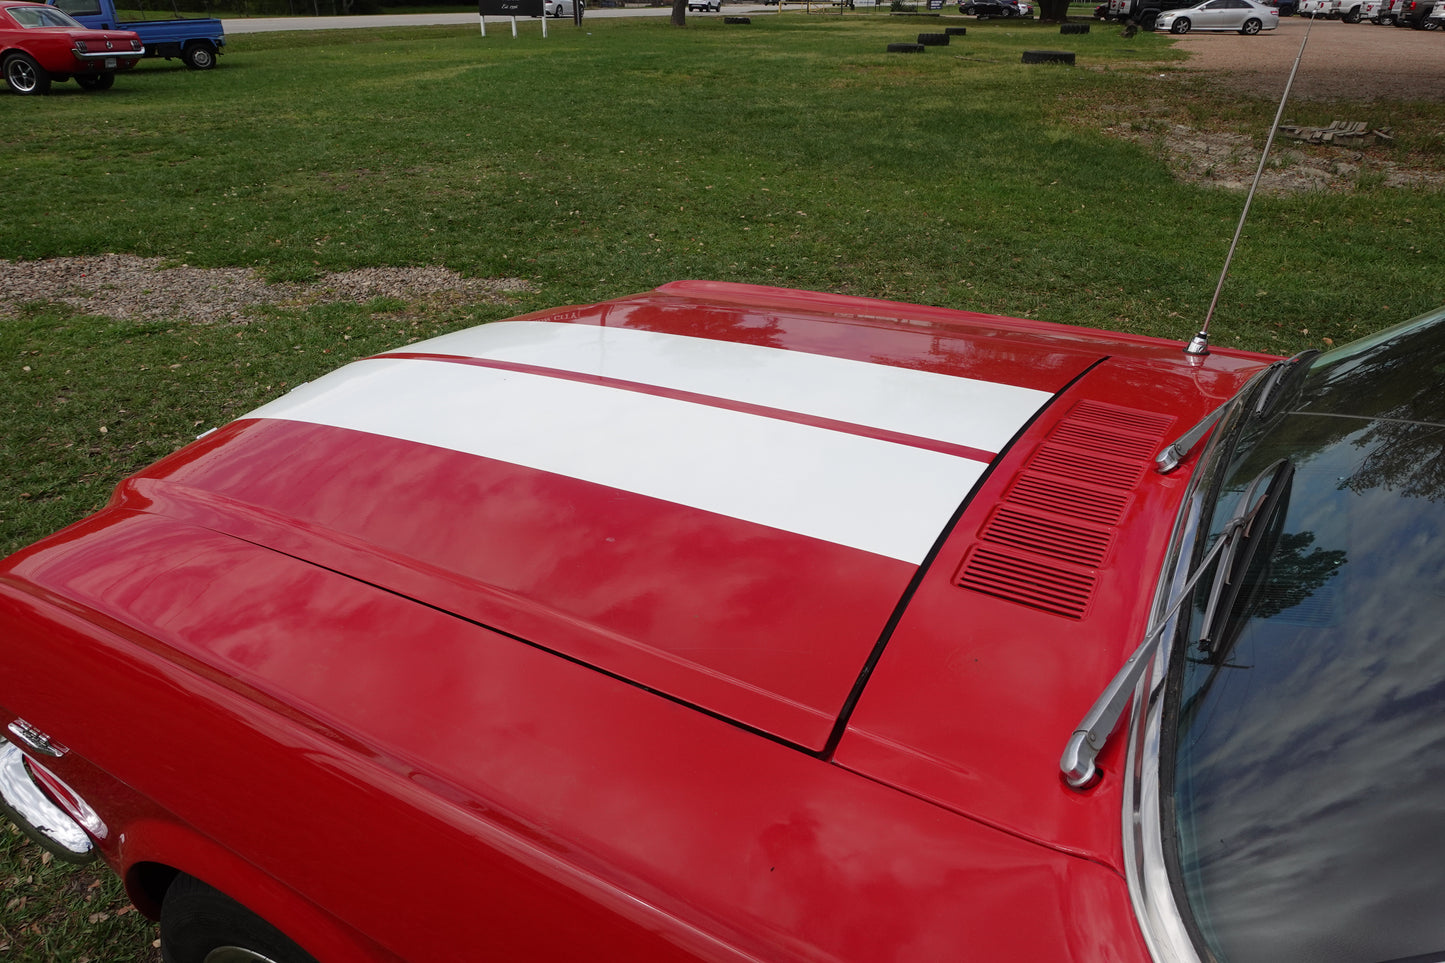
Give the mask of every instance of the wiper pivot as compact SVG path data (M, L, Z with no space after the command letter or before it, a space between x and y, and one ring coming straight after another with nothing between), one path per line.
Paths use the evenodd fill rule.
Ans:
M1237 596L1239 582L1248 567L1259 542L1258 534L1267 526L1293 476L1293 465L1285 458L1274 463L1251 482L1235 512L1163 614L1146 631L1140 644L1105 688L1070 737L1059 764L1067 785L1084 790L1096 781L1098 773L1095 762L1122 717L1124 709L1157 650L1161 633L1187 599L1205 571L1218 559L1204 622L1206 635L1217 610L1227 610Z

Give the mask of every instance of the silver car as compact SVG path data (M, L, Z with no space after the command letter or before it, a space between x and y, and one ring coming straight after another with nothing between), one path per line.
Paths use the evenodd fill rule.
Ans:
M1194 6L1164 12L1157 18L1155 30L1167 30L1176 34L1185 34L1191 30L1234 31L1247 35L1257 34L1262 30L1271 30L1278 27L1279 19L1278 9L1253 0L1207 0Z

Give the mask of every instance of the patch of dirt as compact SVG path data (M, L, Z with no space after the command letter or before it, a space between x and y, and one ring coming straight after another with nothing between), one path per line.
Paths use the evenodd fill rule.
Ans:
M1309 190L1344 191L1367 185L1407 188L1445 188L1445 170L1413 167L1388 157L1388 148L1354 148L1303 144L1277 136L1259 183L1261 194L1285 194ZM1109 126L1105 131L1165 151L1175 176L1184 181L1235 190L1248 190L1258 169L1260 148L1253 137L1230 132L1198 130L1184 125L1170 124L1161 131L1141 131Z
M1436 32L1290 17L1281 20L1279 29L1254 36L1192 33L1175 39L1176 48L1190 55L1186 63L1161 65L1160 85L1155 92L1165 97L1153 107L1106 107L1104 132L1150 146L1165 156L1179 180L1245 191L1255 178L1264 129L1253 135L1230 130L1201 129L1176 122L1181 114L1170 90L1181 80L1190 88L1201 84L1249 91L1278 102L1297 56L1301 61L1288 104L1348 103L1337 120L1380 123L1370 108L1372 101L1445 99L1445 39ZM1414 155L1382 142L1371 146L1308 144L1277 136L1259 184L1262 194L1284 194L1306 191L1349 191L1364 186L1445 189L1445 158Z
M82 313L129 320L182 319L197 323L243 323L257 318L265 306L295 307L334 302L364 303L378 297L396 298L412 305L434 309L458 304L505 303L511 294L532 290L525 280L466 278L448 269L436 267L399 267L367 268L330 274L310 283L270 283L252 269L169 266L162 260L115 254L86 257L66 257L37 261L0 261L0 316L14 316L21 306L38 302L64 304Z

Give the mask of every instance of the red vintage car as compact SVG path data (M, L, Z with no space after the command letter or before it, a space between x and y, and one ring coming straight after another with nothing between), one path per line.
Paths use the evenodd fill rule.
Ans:
M144 54L144 47L136 32L124 30L103 30L87 28L62 11L46 4L0 0L0 70L12 90L20 94L45 94L53 82L62 82L72 78L85 90L105 90L113 85L116 71L131 69Z
M105 858L160 929L170 963L377 961L1301 961L1437 959L1445 940L1439 841L1445 839L1440 574L1445 571L1445 414L1436 366L1445 341L1445 311L1345 348L1283 360L1228 350L1187 353L1175 342L951 310L731 284L680 281L645 294L496 322L355 362L256 410L122 483L107 508L0 563L0 796L13 820L65 859Z

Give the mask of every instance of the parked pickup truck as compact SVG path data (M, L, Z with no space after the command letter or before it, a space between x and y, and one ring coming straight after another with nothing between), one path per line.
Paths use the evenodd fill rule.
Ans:
M225 44L224 29L221 20L210 18L194 18L151 20L124 20L118 14L113 0L45 0L88 27L103 29L121 29L135 31L144 43L146 57L180 58L188 68L198 70L213 68Z

